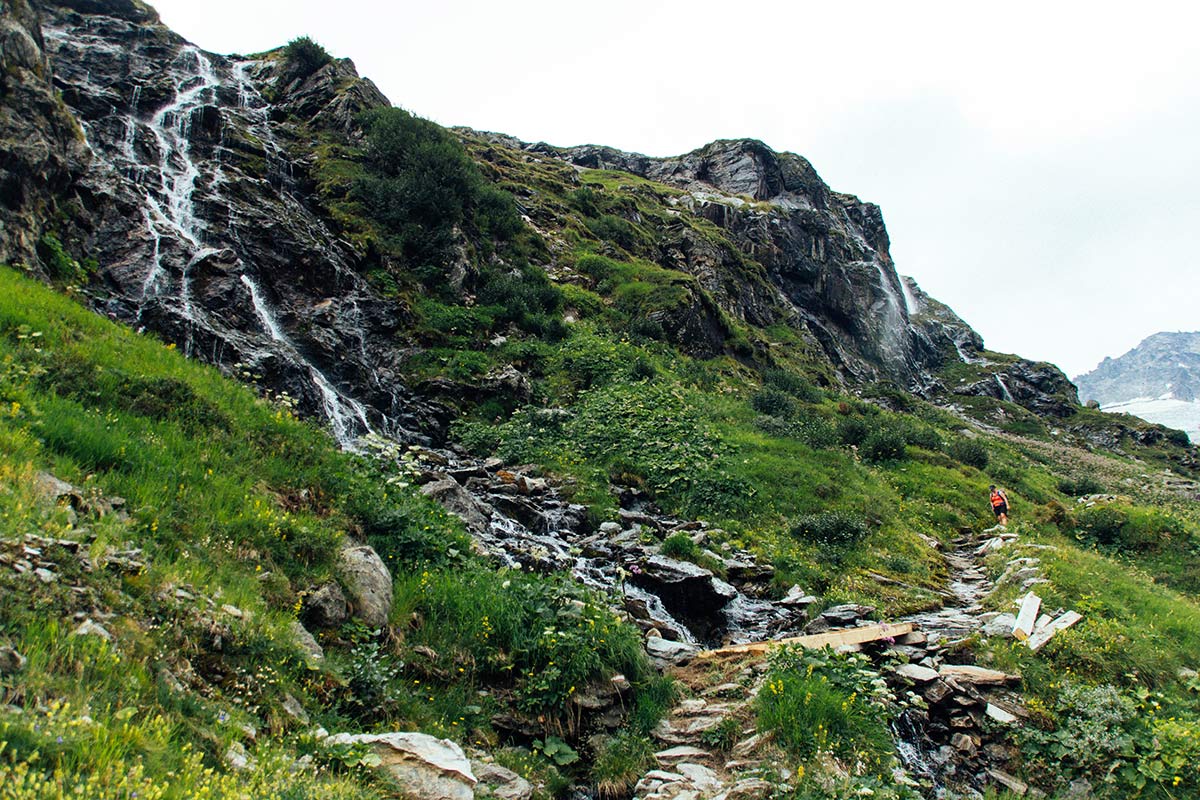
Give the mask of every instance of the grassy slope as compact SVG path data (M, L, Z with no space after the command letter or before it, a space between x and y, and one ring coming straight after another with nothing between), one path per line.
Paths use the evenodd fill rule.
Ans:
M351 766L354 754L329 754L282 705L290 692L329 730L420 729L464 741L495 742L489 714L513 706L561 732L573 717L569 700L578 687L622 671L639 687L655 686L633 630L618 623L604 603L561 581L497 573L471 556L458 523L404 486L392 465L339 453L324 433L148 337L134 335L8 269L0 268L0 540L7 553L30 534L82 542L80 552L97 566L112 552L140 547L145 567L89 569L66 545L50 544L41 557L56 565L52 583L0 564L0 644L15 647L30 663L17 674L0 676L1 701L26 710L0 712L0 781L4 797L41 797L78 788L85 796L362 797L383 789L371 774ZM380 639L355 624L323 636L329 658L322 664L306 663L289 630L306 592L331 576L336 548L350 530L368 536L396 576L395 636ZM42 469L76 485L87 499L123 497L128 515L59 506L39 488ZM234 776L222 766L223 754L238 741L258 758L255 770ZM70 634L84 615L107 626L113 641ZM524 766L534 776L554 772L549 763L534 758ZM293 774L291 764L308 753L317 760ZM653 722L653 701L641 726Z

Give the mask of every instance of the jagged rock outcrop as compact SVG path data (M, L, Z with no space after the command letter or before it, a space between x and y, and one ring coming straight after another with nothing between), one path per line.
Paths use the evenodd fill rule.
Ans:
M26 232L0 249L0 258L20 259L50 225L54 207L72 209L53 218L53 231L74 253L89 253L99 266L87 289L98 309L130 324L151 329L186 350L295 403L302 413L324 416L339 439L348 442L369 428L417 440L441 430L447 416L437 403L415 402L400 380L400 352L394 340L407 319L403 307L376 296L356 267L360 254L337 235L314 204L306 168L289 154L288 142L295 130L272 115L298 114L311 125L347 132L360 111L387 102L373 85L358 78L350 61L334 61L304 78L276 84L286 70L279 57L256 60L221 57L201 51L160 25L150 9L132 0L93 0L40 6L40 32L35 14L4 11L5 30L23 47L5 48L6 58L18 59L3 108L11 115L7 137L35 143L6 159L7 183L25 192L9 191L5 230Z
M419 397L403 383L411 315L401 303L381 296L364 276L383 258L347 236L318 195L313 143L319 135L349 144L361 141L360 113L389 102L346 58L312 69L298 69L280 52L253 59L208 54L163 27L152 10L137 0L43 0L35 7L22 0L0 12L5 45L3 161L0 165L0 259L37 264L40 237L51 232L72 253L95 259L85 290L99 311L158 335L326 421L338 439L348 445L369 428L410 441L440 440L452 415L443 398ZM928 395L938 390L933 374L942 364L972 357L983 345L967 324L896 273L880 208L829 188L807 160L748 139L719 141L682 156L658 159L596 146L560 148L483 134L527 157L553 158L574 168L622 169L679 191L665 199L670 211L716 225L720 237L706 236L695 225L669 224L657 231L653 262L692 276L677 307L647 313L682 350L699 357L729 352L732 319L761 328L788 324L851 380L887 379ZM1005 379L1015 396L1028 386L1027 407L1058 414L1071 398L1043 375L1012 375ZM523 400L530 390L519 383L512 391ZM1057 397L1043 404L1043 384Z
M928 373L953 356L956 341L979 339L965 324L951 313L927 321L916 317L913 288L897 274L889 252L890 243L879 207L829 189L806 158L790 153L777 153L757 140L721 140L677 158L653 158L593 145L559 149L545 144L525 145L529 150L565 159L581 167L621 170L687 191L676 203L720 226L740 250L766 268L765 280L729 280L742 270L736 255L702 243L686 229L662 249L671 266L695 275L728 314L761 326L784 320L808 330L832 361L857 379L889 378L914 389L928 383Z
M1042 416L1064 418L1074 413L1080 407L1076 388L1057 367L1048 363L1019 360L1011 363L989 365L990 377L973 383L957 387L953 390L955 394L990 397L1015 403Z

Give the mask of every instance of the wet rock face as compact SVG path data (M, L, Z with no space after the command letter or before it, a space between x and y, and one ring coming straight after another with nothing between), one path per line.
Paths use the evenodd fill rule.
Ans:
M325 417L337 438L346 443L369 428L418 442L441 434L448 417L439 404L416 401L398 379L400 358L396 334L409 320L404 309L375 295L360 274L360 253L338 239L311 200L311 181L291 154L293 129L271 115L296 112L313 125L348 132L359 111L387 102L374 86L357 78L349 61L335 61L307 78L277 85L282 69L277 62L231 59L202 52L161 26L152 10L136 0L76 0L42 6L40 20L25 3L6 4L0 23L4 47L6 87L0 133L13 156L0 165L0 259L34 263L37 239L49 218L72 253L88 253L101 267L88 289L98 310L178 344L182 350L293 399L300 413ZM280 102L275 110L263 97L265 91ZM66 204L72 213L54 215Z
M994 377L954 389L955 394L971 396L984 396L1016 403L1040 416L1063 418L1071 416L1079 407L1078 390L1055 365L1022 360L1011 364L997 365Z
M90 156L70 113L56 95L41 28L41 14L25 0L18 0L0 5L0 189L0 262L38 266L37 245L47 222L60 208L60 197L85 168Z
M663 556L655 556L645 560L639 568L630 577L631 582L656 594L674 615L690 623L692 628L704 632L718 616L718 612L737 596L736 589L718 578L710 571L696 565Z

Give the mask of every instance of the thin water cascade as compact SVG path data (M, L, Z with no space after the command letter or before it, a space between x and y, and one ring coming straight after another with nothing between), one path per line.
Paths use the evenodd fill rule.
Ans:
M304 357L283 330L256 283L247 274L242 274L240 280L248 290L255 313L272 340L283 346L293 358L307 369L309 376L320 392L323 409L330 423L335 438L345 449L352 449L359 436L372 430L364 407L356 400L340 393L316 367Z
M156 112L147 125L157 144L159 185L156 192L146 189L147 225L154 242L154 256L143 284L142 304L160 293L166 271L163 262L163 235L173 235L182 240L194 251L201 249L203 225L196 212L193 194L201 172L190 153L190 136L193 113L204 106L214 103L220 82L210 59L195 46L185 45L175 60L192 74L178 84L174 100ZM135 155L132 141L128 151L131 157Z
M995 374L994 377L1001 391L1002 399L1009 402L1015 402L1014 397L1003 379L999 374Z

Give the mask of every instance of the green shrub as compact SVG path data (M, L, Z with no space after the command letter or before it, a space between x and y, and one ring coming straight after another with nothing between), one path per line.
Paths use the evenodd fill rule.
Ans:
M946 451L952 458L964 464L981 470L987 467L989 460L989 454L985 445L981 442L973 439L960 438L954 440L947 446Z
M834 657L829 652L795 653L788 647L772 657L772 667L755 701L758 729L763 732L772 732L783 747L800 759L807 759L825 751L845 760L852 772L880 774L890 767L893 745L887 724L892 706L890 695L872 681L877 677L864 660Z
M1060 479L1058 486L1059 491L1069 496L1079 497L1102 493L1104 489L1103 485L1095 478L1089 475L1085 475L1075 479L1069 478Z
M837 438L843 445L856 446L860 445L872 431L872 427L864 418L857 416L844 416L837 422Z
M908 444L920 447L934 452L942 450L943 441L939 433L933 427L909 420L902 427L904 439Z
M1078 538L1103 546L1134 552L1157 551L1174 538L1186 538L1187 528L1173 516L1155 509L1114 504L1098 504L1079 510L1075 516Z
M626 220L611 214L605 214L597 218L587 220L585 224L589 230L596 238L610 242L627 251L632 250L637 242L636 232L632 224Z
M801 516L793 526L791 532L792 536L807 541L826 546L843 547L861 542L869 535L870 530L866 522L856 516L844 511L827 511Z
M57 236L50 232L45 232L39 240L36 249L37 254L51 279L60 282L80 282L85 276L85 271L78 261L70 256Z
M294 76L303 79L307 77L332 61L332 56L319 44L306 35L291 40L284 48L284 56L290 70Z
M869 433L860 446L860 453L865 460L872 463L899 460L905 457L906 451L906 439L903 433L894 427L889 426L877 428Z
M590 771L590 778L598 796L602 798L616 798L627 797L634 786L654 763L655 748L650 740L645 736L626 730L605 739L596 752Z
M751 396L751 406L760 413L781 418L788 418L794 415L796 411L796 402L791 396L783 391L769 385Z
M792 396L801 401L812 404L821 402L824 397L823 392L809 380L803 376L787 370L779 369L772 369L764 372L764 385L773 387Z
M366 170L353 180L350 197L361 204L380 230L387 245L405 259L429 289L446 292L443 265L449 259L458 226L469 224L480 236L509 239L523 227L514 203L503 192L487 183L458 140L437 124L397 108L378 108L364 113L360 119L366 131Z
M660 548L661 553L669 557L693 561L701 555L701 548L684 532L678 532L664 539Z

